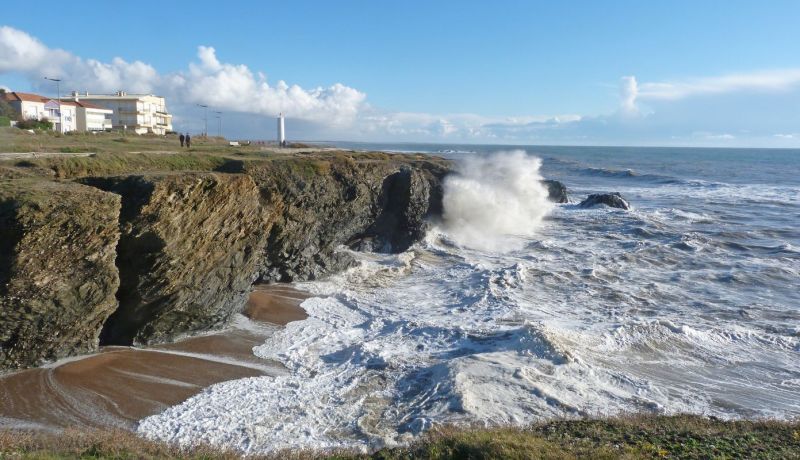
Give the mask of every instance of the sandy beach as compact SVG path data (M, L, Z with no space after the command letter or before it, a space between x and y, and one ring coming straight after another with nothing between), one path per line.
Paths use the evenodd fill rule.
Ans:
M0 377L0 427L20 427L55 429L72 426L134 428L137 421L193 396L206 387L219 382L253 376L282 374L284 370L280 364L258 358L252 354L252 349L278 328L292 321L304 319L306 315L299 304L309 296L286 285L255 285L244 312L248 319L241 317L226 331L183 339L179 342L146 348L103 347L97 354L64 361L47 367L25 370Z

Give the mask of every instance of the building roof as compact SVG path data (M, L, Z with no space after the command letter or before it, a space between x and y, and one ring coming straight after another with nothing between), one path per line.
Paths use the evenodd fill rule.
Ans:
M6 101L14 102L18 102L22 101L27 102L47 103L51 101L58 103L59 102L55 99L31 93L15 92L6 92L4 96ZM78 105L74 102L61 100L61 106L74 106Z
M60 103L60 106L70 106L75 107L78 105L74 102L70 101L63 101L63 99ZM51 102L57 105L59 104L59 101L55 99L45 98L40 102L43 102L47 104L51 103Z
M18 101L35 102L39 102L44 103L50 100L50 98L31 93L15 92L5 92L5 99L8 101Z
M75 105L79 107L94 109L110 110L103 107L83 101L79 100L76 101L72 99L68 99L62 98L62 104L68 104Z

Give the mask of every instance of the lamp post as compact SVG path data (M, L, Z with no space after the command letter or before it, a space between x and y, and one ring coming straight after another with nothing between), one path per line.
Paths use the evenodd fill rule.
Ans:
M57 97L56 99L58 104L59 120L59 128L60 132L64 132L62 113L61 107L60 94L60 83L61 79L45 77L43 78L50 81L56 82L57 86Z
M220 111L214 111L214 113L218 115L216 117L218 120L218 137L223 137L221 136L222 124L222 112Z
M201 104L197 104L197 106L204 108L204 137L208 138L207 137L208 132L207 121L207 112L208 106L206 105Z

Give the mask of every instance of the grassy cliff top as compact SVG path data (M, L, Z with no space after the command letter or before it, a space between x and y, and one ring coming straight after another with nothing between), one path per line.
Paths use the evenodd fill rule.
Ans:
M176 135L162 136L134 135L122 136L118 133L78 133L64 135L47 131L32 133L14 128L0 128L0 178L12 179L28 177L74 178L88 176L103 176L129 173L171 171L209 171L224 170L223 166L232 162L270 162L278 160L287 161L316 170L326 170L329 163L342 161L357 163L397 160L407 162L424 161L444 164L444 160L425 155L394 155L381 152L357 152L318 147L307 147L282 149L275 146L254 145L231 147L225 139L213 137L193 139L191 149L181 148Z
M291 451L264 457L255 456L251 458L344 459L562 459L587 458L597 459L682 458L735 458L800 459L800 422L748 421L723 421L695 416L634 416L614 419L557 421L542 423L522 428L445 428L429 433L407 448L383 449L369 455L343 451L337 452ZM155 459L191 458L195 459L238 458L238 453L203 447L183 449L167 444L144 440L124 431L92 431L68 430L60 434L0 431L0 458L24 458L65 459L69 458L118 459L150 458Z

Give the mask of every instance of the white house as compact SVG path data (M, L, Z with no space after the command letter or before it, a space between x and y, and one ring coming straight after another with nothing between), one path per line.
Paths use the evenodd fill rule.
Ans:
M5 92L5 99L20 116L21 118L27 120L29 119L40 120L46 117L44 105L48 99L38 95L34 94L18 92Z
M172 115L167 112L165 98L153 95L135 94L130 94L120 91L113 95L98 95L86 93L82 94L74 92L68 100L81 103L86 103L112 111L111 121L114 129L125 129L140 134L151 133L163 135L172 130Z
M77 114L77 107L74 103L54 100L50 99L44 105L45 114L44 118L52 122L55 130L63 133L77 130L78 117Z
M5 92L5 100L19 113L22 119L45 120L51 121L55 130L63 133L77 130L77 106L71 102L62 102L38 95L30 93L12 92Z

